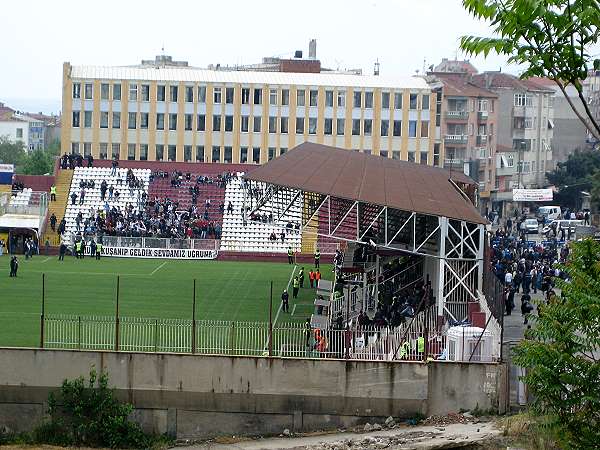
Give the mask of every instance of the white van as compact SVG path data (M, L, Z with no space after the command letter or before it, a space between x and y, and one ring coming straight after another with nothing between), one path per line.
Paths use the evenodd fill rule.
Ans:
M570 228L572 233L575 233L576 227L584 224L584 220L571 220L563 219L561 220L553 220L546 226L542 230L543 233L546 234L553 228L551 227L556 227L557 233L562 227L567 233Z
M537 217L543 219L545 224L546 223L556 219L560 219L562 216L562 214L560 206L542 206L538 208Z

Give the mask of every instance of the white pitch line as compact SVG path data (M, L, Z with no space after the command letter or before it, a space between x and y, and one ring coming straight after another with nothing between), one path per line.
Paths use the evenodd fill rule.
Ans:
M42 263L44 263L50 260L51 258L52 257L47 257L46 259L41 262Z
M168 261L164 261L164 262L152 271L150 275L153 275L164 266L167 262Z
M298 304L294 304L294 307L293 307L291 315L293 316L295 312L297 305Z
M286 290L289 291L289 287L292 281L297 265L295 264L291 275L287 285ZM276 315L274 320L272 326L274 326L277 320L282 309L282 303L280 300L279 308ZM268 346L268 339L267 337L267 341L265 344L264 349L266 350Z

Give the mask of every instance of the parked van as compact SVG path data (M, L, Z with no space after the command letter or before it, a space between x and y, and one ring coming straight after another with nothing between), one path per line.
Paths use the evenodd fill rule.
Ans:
M546 223L556 219L560 219L562 216L562 212L560 206L542 206L538 208L537 215L538 219L543 219L543 222Z

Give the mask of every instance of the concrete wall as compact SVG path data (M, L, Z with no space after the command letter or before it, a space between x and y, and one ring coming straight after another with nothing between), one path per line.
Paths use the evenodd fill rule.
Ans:
M375 420L384 420L386 416L409 417L418 414L440 414L465 408L498 409L504 390L504 366L496 364L349 362L336 360L280 359L160 354L66 351L29 349L0 349L0 425L17 431L31 428L43 418L48 393L60 386L63 380L87 374L92 366L108 372L119 397L135 406L134 418L148 430L161 433L167 432L179 438L195 438L229 434L258 434L279 433L285 428L296 431L348 426Z

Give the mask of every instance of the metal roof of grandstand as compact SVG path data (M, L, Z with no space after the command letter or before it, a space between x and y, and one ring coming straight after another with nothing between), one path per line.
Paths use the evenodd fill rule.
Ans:
M399 77L354 75L323 73L304 73L212 70L189 67L152 67L120 66L71 66L71 77L75 79L106 79L152 81L168 81L253 84L288 85L362 87L369 88L402 88L420 90L431 90L424 78L409 76Z
M472 204L449 181L450 175L449 171L431 166L384 158L353 151L308 142L300 145L246 175L249 180L264 182L327 195L385 206L402 210L468 221L481 224L486 222ZM460 173L452 173L452 179L461 183L474 184L473 180Z

